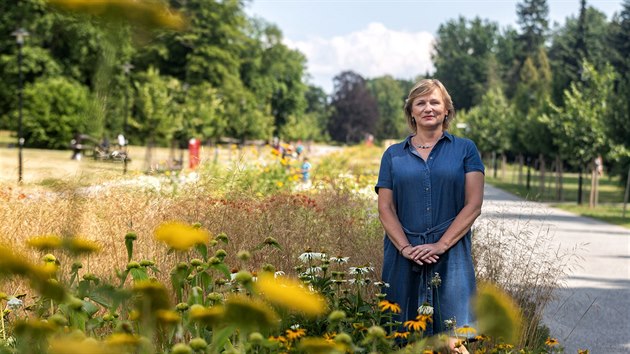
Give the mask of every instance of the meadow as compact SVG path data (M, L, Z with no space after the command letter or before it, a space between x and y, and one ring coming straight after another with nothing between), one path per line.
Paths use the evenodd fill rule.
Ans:
M382 299L380 276L383 231L378 220L374 190L382 147L356 146L325 154L312 153L313 171L310 185L300 182L298 159L278 157L269 147L206 151L197 171L156 169L146 174L135 159L124 176L119 164L89 161L71 161L69 151L35 154L61 171L44 174L45 178L26 177L23 187L5 181L5 168L1 185L0 240L4 257L0 259L1 295L4 314L0 344L1 353L74 353L78 352L177 353L246 353L445 352L446 337L422 335L428 323L439 318L426 308L413 322L395 323L390 320L399 307ZM547 255L532 251L547 242L544 235L531 242L538 230L523 229L517 234L506 231L498 222L478 226L474 235L474 255L480 290L476 303L478 328L453 325L450 335L462 340L471 352L509 353L521 350L525 353L558 352L561 348L540 323L542 311L560 281L571 255ZM57 153L66 161L53 163Z

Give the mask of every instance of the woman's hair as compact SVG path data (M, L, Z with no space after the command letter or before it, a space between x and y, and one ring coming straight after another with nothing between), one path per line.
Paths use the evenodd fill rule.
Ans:
M451 97L442 83L436 79L423 79L414 85L414 86L410 91L403 108L406 119L409 126L413 132L416 132L416 124L415 120L411 115L413 101L418 97L429 94L437 89L441 92L445 107L447 111L448 119L445 119L443 123L443 129L447 130L451 121L455 118L455 109Z

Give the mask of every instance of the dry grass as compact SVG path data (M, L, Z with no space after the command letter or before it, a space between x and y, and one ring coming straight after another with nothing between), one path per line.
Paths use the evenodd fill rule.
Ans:
M503 289L519 304L524 318L520 343L514 343L531 348L543 343L548 333L541 323L544 309L553 299L553 294L556 289L563 286L562 280L577 263L579 249L566 250L554 245L553 238L546 223L534 222L530 219L516 220L501 219L499 211L499 218L482 218L476 222L473 239L473 258L478 279L496 284Z
M214 234L225 232L229 238L229 244L219 246L228 252L226 263L232 267L257 270L267 262L290 274L295 274L292 269L297 263L297 256L310 247L315 251L326 251L334 255L351 256L351 265L370 264L380 268L381 255L380 248L373 245L381 240L380 224L364 212L371 207L350 193L341 193L330 190L313 196L284 194L271 197L254 198L241 195L215 196L203 192L210 186L191 185L176 196L167 196L154 191L113 187L102 193L87 193L82 189L68 186L60 187L52 193L35 195L25 198L11 194L4 194L4 206L0 211L0 219L5 220L0 227L0 242L10 245L35 262L43 255L25 248L25 239L42 234L79 235L95 241L102 246L102 251L87 261L84 270L106 278L114 277L115 269L124 270L127 263L124 239L126 232L133 231L139 235L134 252L134 260L138 261L146 259L155 261L163 272L158 278L165 280L175 263L189 256L182 254L167 253L166 247L153 239L153 230L165 220L179 220L191 223L199 222ZM235 257L238 250L251 250L268 237L275 237L284 250L266 249L255 254L248 265L243 264ZM71 260L61 258L62 268L70 267ZM4 292L13 293L17 290L4 287Z

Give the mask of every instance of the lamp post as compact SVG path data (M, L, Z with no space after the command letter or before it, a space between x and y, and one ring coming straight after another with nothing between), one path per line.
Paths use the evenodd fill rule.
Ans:
M125 89L125 110L124 123L123 132L126 137L128 133L128 117L129 113L128 98L128 88L126 84ZM128 82L129 80L130 71L135 67L133 65L127 62L126 62L122 67L126 77Z
M22 170L23 172L22 163L22 150L24 142L22 125L23 91L22 63L22 48L24 43L24 39L30 34L22 28L19 28L11 34L16 37L16 42L18 45L18 61L19 83L18 98L19 96L19 107L18 130L18 183L22 183Z
M126 174L127 170L127 142L126 144L128 133L128 123L129 109L128 86L129 85L125 85L125 90L124 94L125 101L123 134L125 141L125 149L123 157L123 174ZM127 62L122 66L124 72L127 79L127 84L129 83L130 71L135 67L131 64Z

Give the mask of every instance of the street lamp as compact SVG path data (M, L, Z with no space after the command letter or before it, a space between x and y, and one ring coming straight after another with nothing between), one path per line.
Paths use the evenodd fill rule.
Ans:
M128 123L129 109L128 86L129 85L125 85L125 108L124 119L123 134L125 141L124 153L123 158L123 174L126 174L127 170L127 160L128 156L127 153L127 149ZM131 64L127 62L122 66L124 72L127 79L127 84L129 83L130 71L135 67Z
M125 136L126 137L128 133L128 121L127 121L129 113L128 98L128 85L126 85L125 88L125 110L124 123L123 132ZM127 62L126 62L122 67L126 77L128 82L129 80L130 71L135 67L133 65Z
M22 150L24 142L22 126L23 91L22 63L22 48L24 43L24 39L30 34L22 28L19 28L11 34L16 37L16 42L18 45L18 61L19 83L19 90L18 94L19 100L19 108L18 131L18 169L19 173L18 178L18 183L22 183Z

